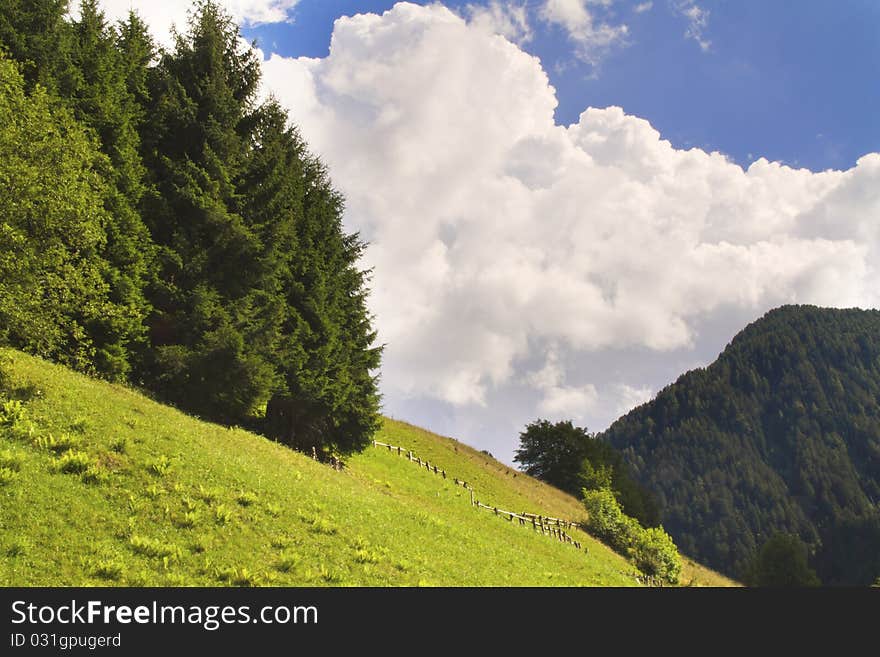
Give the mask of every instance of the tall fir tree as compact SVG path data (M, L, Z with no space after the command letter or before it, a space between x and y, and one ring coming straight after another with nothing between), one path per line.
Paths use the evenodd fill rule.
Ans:
M259 270L260 239L233 209L237 195L235 183L246 162L260 66L253 50L241 48L237 25L213 2L199 2L191 16L188 33L177 36L174 50L163 55L152 76L149 118L145 128L144 151L152 174L153 190L144 196L143 213L158 246L159 273L150 291L155 310L150 325L154 355L150 372L152 384L173 400L207 416L231 422L246 416L269 394L275 379L274 369L256 353L248 333Z
M108 220L105 226L107 241L104 256L109 265L104 275L119 312L101 318L89 329L97 342L97 369L111 378L125 379L131 371L131 359L143 350L146 336L145 324L150 309L143 292L151 262L152 240L137 210L143 193L146 170L141 160L138 129L143 116L141 102L129 88L129 77L146 75L148 56L133 61L121 47L122 38L107 22L96 0L81 0L79 19L71 23L71 63L77 74L70 78L76 85L62 91L80 121L94 130L111 165L102 173L111 185L107 200ZM134 39L135 24L129 21L128 39ZM145 33L141 33L139 43L145 43Z
M65 19L68 11L69 0L4 0L0 5L0 45L11 59L18 62L28 90L33 90L38 83L51 93L57 93L60 86L68 87L74 83L75 73L70 60L70 25Z

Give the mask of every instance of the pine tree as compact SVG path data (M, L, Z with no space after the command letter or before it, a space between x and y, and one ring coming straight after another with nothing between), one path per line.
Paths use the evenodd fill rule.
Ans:
M89 330L97 342L97 369L110 378L125 379L131 368L130 359L142 349L146 337L145 324L150 309L143 293L152 253L151 239L137 209L144 190L145 169L140 158L138 127L143 115L142 107L129 88L129 77L145 74L146 61L133 62L119 46L120 37L107 23L95 0L82 0L79 19L71 24L71 62L77 73L74 87L61 90L80 122L94 130L111 165L101 173L111 184L106 204L109 220L106 225L107 243L103 254L109 265L104 276L120 312L100 318ZM134 38L134 26L129 25L129 38Z
M70 63L70 30L65 18L70 0L4 0L0 5L0 44L10 58L21 65L21 72L26 82L26 89L30 91L38 84L49 90L50 94L57 92L60 86L71 86L75 72Z
M231 422L246 416L268 397L276 374L250 338L255 306L261 306L259 261L262 245L257 235L234 210L237 200L236 182L247 161L260 64L252 50L240 48L238 28L213 2L199 2L191 17L188 33L177 36L174 50L163 55L151 82L151 104L143 143L154 186L142 204L143 214L158 245L159 273L150 292L156 311L151 319L151 336L154 352L150 375L154 386L169 398L207 416Z

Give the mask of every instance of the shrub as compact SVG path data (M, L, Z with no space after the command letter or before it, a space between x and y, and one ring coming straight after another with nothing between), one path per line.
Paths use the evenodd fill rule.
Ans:
M630 558L639 570L648 575L659 578L668 583L677 584L681 570L681 560L676 547L670 536L660 527L644 529L635 519L625 515L613 492L607 488L591 490L583 490L583 502L588 514L588 520L586 524L587 530L605 542L616 551Z
M631 549L631 556L636 567L644 573L658 578L670 584L678 584L682 566L680 556L672 539L660 526L654 528L640 529L636 534L634 543Z
M620 553L626 554L633 544L635 536L639 529L637 521L625 515L611 490L604 488L583 491L583 502L588 514L587 529L592 533Z

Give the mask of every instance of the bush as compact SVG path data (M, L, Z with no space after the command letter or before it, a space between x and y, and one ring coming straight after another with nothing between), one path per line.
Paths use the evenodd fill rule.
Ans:
M617 552L630 558L639 570L648 575L654 576L672 584L677 584L681 570L681 560L676 547L670 536L660 527L644 529L635 519L625 515L613 492L607 488L590 490L583 489L583 502L588 514L586 526L589 532L605 542Z
M606 488L590 490L583 490L583 502L588 514L587 529L593 534L605 542L614 549L622 554L627 554L634 542L635 535L640 528L638 522L624 514L612 491Z
M657 577L671 584L678 584L682 566L680 556L672 539L661 527L644 529L640 528L635 537L634 543L630 551L632 560L638 569L647 575Z

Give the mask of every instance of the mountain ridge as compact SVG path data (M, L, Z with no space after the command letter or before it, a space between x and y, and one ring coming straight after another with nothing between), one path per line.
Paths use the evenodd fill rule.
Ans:
M725 573L742 576L753 553L776 532L797 534L809 546L812 560L826 584L870 584L880 572L880 563L869 558L866 563L844 565L847 553L861 553L875 545L880 554L880 522L876 506L880 489L880 311L788 305L770 311L737 334L711 365L685 373L650 400L614 422L600 437L622 451L638 480L656 493L663 508L663 522L682 550Z

